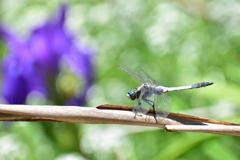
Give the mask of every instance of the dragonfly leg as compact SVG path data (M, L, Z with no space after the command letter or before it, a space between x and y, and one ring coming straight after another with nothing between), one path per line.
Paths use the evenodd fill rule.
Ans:
M150 105L151 107L153 103L153 101L152 100L144 99L144 101Z
M157 119L156 110L154 104L153 103L154 114L154 118L155 118L157 125L158 123Z
M146 99L142 99L150 106L153 107L154 113L154 118L155 118L157 125L158 123L157 118L157 114L156 109L154 105L154 102L152 100L148 99L144 98Z

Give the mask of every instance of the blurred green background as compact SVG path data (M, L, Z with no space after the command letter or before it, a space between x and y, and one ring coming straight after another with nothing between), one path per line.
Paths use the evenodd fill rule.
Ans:
M37 0L33 1L29 0L20 1L14 0L0 0L0 9L1 22L11 25L13 30L21 35L28 35L30 29L43 22L58 9L62 1L70 4L69 11L67 15L67 28L78 38L94 50L95 54L94 60L95 66L95 83L88 92L87 106L92 107L106 103L132 106L134 102L129 100L126 96L127 91L140 85L140 83L116 66L120 64L136 72L143 69L157 80L169 87L187 85L208 81L216 83L210 87L192 90L167 93L172 99L172 112L180 113L239 123L240 87L240 53L240 15L239 10L240 2L233 0L209 1L205 0L193 1L165 1L151 0L147 1L131 0L79 0L67 1L55 0L47 1ZM133 126L72 124L62 123L35 123L18 122L13 124L8 128L2 124L0 135L0 159L22 159L26 160L35 159L79 160L92 159L100 160L105 159L132 160L143 159L226 159L230 160L239 159L240 141L239 137L193 133L169 133L157 128ZM3 58L6 50L2 42L0 57Z

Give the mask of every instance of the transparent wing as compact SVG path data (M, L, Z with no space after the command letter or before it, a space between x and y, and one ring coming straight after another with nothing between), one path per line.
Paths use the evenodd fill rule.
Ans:
M168 116L171 110L171 97L170 97L167 95L163 93L160 95L155 94L154 103L155 108L157 117L161 117L164 118Z
M152 96L148 96L146 97L145 95L147 91L147 89L143 88L139 97L137 101L134 105L132 109L135 114L138 115L146 114L153 105L154 101L154 94L150 95Z
M153 84L157 86L164 86L164 85L157 81L144 71L142 69L141 72L145 75L149 82L150 80L151 84Z
M149 104L148 104L143 100L138 99L137 101L132 108L132 110L135 114L136 115L140 116L147 113L149 110L149 106L150 108Z
M135 72L130 70L131 69L128 69L120 65L117 66L122 69L128 73L133 76L138 80L143 83L150 83L151 85L151 80L150 82L149 78L142 76Z

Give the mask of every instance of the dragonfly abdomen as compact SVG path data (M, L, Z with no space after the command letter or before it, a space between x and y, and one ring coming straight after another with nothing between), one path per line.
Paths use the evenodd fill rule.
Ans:
M173 91L184 90L198 88L205 87L213 84L213 82L201 82L203 83L199 83L192 85L187 86L175 87L161 87L163 86L157 87L159 91L162 91L163 93Z
M192 86L192 88L199 88L208 86L213 84L213 82L201 82L203 83L198 83L190 86Z

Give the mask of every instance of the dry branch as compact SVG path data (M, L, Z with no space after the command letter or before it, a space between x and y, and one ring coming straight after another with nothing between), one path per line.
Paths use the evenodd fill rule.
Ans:
M186 115L173 113L170 113L167 118L158 118L158 125L156 122L151 111L146 115L141 116L134 119L134 114L131 110L131 107L126 106L112 105L101 105L97 107L87 107L65 106L46 106L36 105L38 106L30 105L0 105L0 121L34 121L57 122L82 123L91 124L112 124L135 125L146 126L159 127L163 128L167 131L174 132L182 131L191 132L200 132L218 134L231 135L236 136L240 136L240 124L233 123L209 119Z

